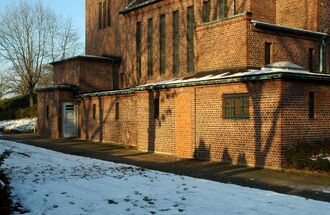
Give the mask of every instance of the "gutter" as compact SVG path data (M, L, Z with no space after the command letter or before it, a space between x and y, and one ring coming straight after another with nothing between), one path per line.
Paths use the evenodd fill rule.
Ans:
M114 95L123 95L132 94L138 91L144 91L158 89L163 89L185 87L200 86L220 84L231 83L243 82L254 81L259 81L281 79L289 79L310 81L327 82L330 84L330 75L315 74L300 74L289 72L277 72L273 73L256 75L255 74L251 75L248 75L240 77L230 77L211 80L197 81L186 82L182 83L158 84L143 86L139 86L127 89L119 90L105 91L101 92L78 94L76 96L77 98L92 97Z
M307 30L299 28L296 28L279 25L272 24L259 21L255 20L251 20L252 25L257 28L265 30L275 31L284 33L296 35L301 36L311 37L321 39L326 39L330 36L329 35L325 33Z

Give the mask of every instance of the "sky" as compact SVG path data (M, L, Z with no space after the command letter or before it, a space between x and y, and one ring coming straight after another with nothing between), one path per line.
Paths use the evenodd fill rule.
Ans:
M84 45L85 37L85 0L38 0L40 1L51 8L58 14L60 14L66 17L71 17L79 35L81 37L81 41ZM14 2L18 2L22 0L0 0L0 12L1 12L6 9L6 7L11 5ZM27 0L30 1L37 1L35 0Z

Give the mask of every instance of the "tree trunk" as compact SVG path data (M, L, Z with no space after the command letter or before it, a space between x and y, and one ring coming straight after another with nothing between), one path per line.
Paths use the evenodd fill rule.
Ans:
M29 106L32 107L34 106L34 97L33 99L34 95L33 91L32 89L29 93Z

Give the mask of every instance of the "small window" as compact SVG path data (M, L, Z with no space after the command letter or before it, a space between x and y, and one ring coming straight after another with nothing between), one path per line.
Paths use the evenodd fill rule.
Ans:
M107 3L107 22L108 26L111 26L111 9L110 0L108 0Z
M219 10L220 16L222 19L228 17L228 11L227 0L219 0L219 4L220 8Z
M203 22L205 23L210 21L210 0L204 0L203 5Z
M46 119L49 119L49 106L47 104L45 114Z
M271 63L271 51L272 43L266 42L265 45L265 65L267 65Z
M160 109L159 111L160 107L159 100L160 102L159 98L155 98L154 101L154 118L157 119L159 118Z
M107 12L106 1L104 1L103 4L103 28L106 28L107 24Z
M119 120L120 114L120 113L119 110L120 112L119 107L119 102L116 102L115 105L115 120Z
M310 48L308 52L308 68L310 72L313 72L314 70L314 49Z
M102 2L100 2L99 5L99 29L102 29L103 26L102 21Z
M235 15L236 15L236 0L232 0L232 14Z
M224 95L223 104L223 115L224 119L248 119L249 117L249 98L248 94L227 94L229 95Z
M93 104L93 119L96 119L96 104Z
M315 119L315 92L309 92L309 119Z

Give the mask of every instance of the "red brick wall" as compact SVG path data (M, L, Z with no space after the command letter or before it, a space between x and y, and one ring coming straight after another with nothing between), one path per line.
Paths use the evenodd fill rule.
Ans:
M251 66L264 67L265 57L265 42L269 42L272 43L272 51L271 49L272 62L285 61L289 61L299 65L303 67L308 70L308 52L309 48L314 48L314 70L315 72L319 71L319 53L320 41L306 40L299 38L284 36L279 36L271 34L266 32L256 31L249 31L248 42L248 65Z
M56 85L67 84L79 86L80 82L79 78L80 74L80 61L78 60L71 60L73 61L69 61L59 64L57 64L53 66L54 72L54 81Z
M57 90L50 90L46 91L38 92L37 96L38 101L37 105L38 111L38 134L41 136L55 138L60 138L62 134L62 102L72 102L72 96L71 92L67 91ZM48 120L46 117L46 109L47 105L49 108Z
M79 92L88 92L95 91L108 90L113 89L112 82L112 62L91 60L79 59L74 59L76 60L71 60L60 63L54 65L54 76L55 84L58 85L65 84L69 84L79 86ZM118 72L118 66L116 66L114 71Z
M300 82L296 83L291 81L284 81L282 85L282 98L283 96L282 105L282 143L283 147L289 146L295 143L299 143L303 141L311 141L324 138L330 138L330 102L329 98L330 94L330 86L328 85L315 82ZM309 92L315 92L315 119L309 119Z
M292 0L289 2L286 0L277 0L276 9L276 24L287 26L300 28L312 30L317 30L317 0Z

